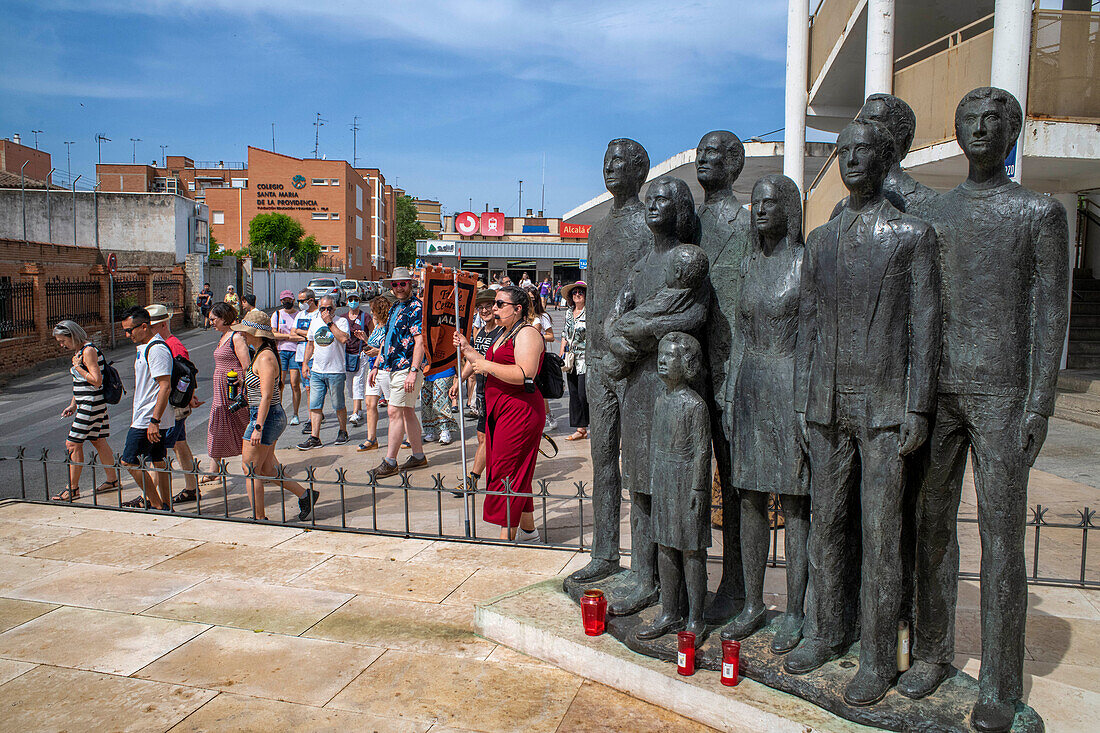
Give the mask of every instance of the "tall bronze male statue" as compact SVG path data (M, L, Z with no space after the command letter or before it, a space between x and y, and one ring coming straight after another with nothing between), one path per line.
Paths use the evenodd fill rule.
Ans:
M898 691L916 699L932 692L948 672L954 653L954 631L959 559L956 520L968 450L973 452L981 549L981 627L982 653L978 698L970 720L979 731L1008 731L1021 696L1027 595L1024 550L1028 473L1046 437L1067 325L1068 269L1066 210L1057 200L1029 191L1007 178L1003 161L1021 132L1023 117L1019 102L1005 90L986 87L972 90L960 101L955 114L956 137L969 162L968 179L937 201L935 219L940 238L944 312L943 347L929 469L919 493L916 616L912 668L899 679Z
M710 259L713 298L705 336L705 348L713 398L710 402L712 443L722 492L723 544L723 564L721 581L706 616L708 622L723 623L741 610L745 596L741 557L739 495L732 481L730 437L725 426L731 422L722 415L731 408L727 398L727 383L740 363L742 349L733 324L742 282L741 262L748 249L750 218L733 192L733 185L745 166L745 149L740 139L732 132L721 130L706 133L699 142L696 153L696 174L706 196L697 209L699 220L699 243Z
M902 99L894 95L877 93L868 96L858 114L858 118L878 122L893 134L895 145L893 159L883 183L883 194L898 210L924 219L939 195L936 191L918 182L902 169L900 164L910 150L916 130L916 117L911 107ZM831 218L839 214L846 202L841 200L834 209Z
M811 233L807 241L800 292L795 374L795 405L811 466L813 514L809 538L810 582L813 594L805 640L785 659L785 670L796 675L810 671L843 653L851 599L845 597L844 571L851 558L846 551L850 492L859 492L862 529L862 567L859 603L861 624L859 670L845 688L844 699L851 705L872 705L884 696L897 675L896 640L902 589L900 546L905 457L927 440L929 414L933 408L940 343L940 299L935 257L936 235L927 223L898 211L883 195L882 184L893 159L893 137L881 124L857 118L842 130L837 145L840 173L851 195L839 215ZM851 478L858 467L862 485L853 486Z
M610 212L592 227L589 237L589 255L587 315L589 324L586 357L588 367L586 386L590 415L591 454L593 467L593 538L590 562L569 577L578 583L598 580L619 571L620 510L622 482L619 463L620 449L622 384L610 378L601 362L608 357L608 344L603 326L634 265L651 249L653 238L646 222L644 208L638 194L649 170L649 157L644 148L634 140L622 138L610 141L604 158L603 172L606 188L613 196Z

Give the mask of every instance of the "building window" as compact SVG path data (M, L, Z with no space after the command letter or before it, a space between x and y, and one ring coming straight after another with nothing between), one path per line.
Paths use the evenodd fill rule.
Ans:
M248 179L244 178L231 178L231 188L247 188Z
M334 212L330 214L331 221L332 220L338 220L340 219L340 215L338 212Z
M312 212L312 219L317 220L327 220L329 217L328 213L324 212Z
M187 187L188 185L188 190L193 191L197 190L194 182L188 182Z
M358 240L363 240L363 218L357 215L355 218L355 235Z
M313 178L311 182L313 186L314 185L328 185L327 179L321 178Z
M356 207L359 211L363 209L363 190L361 186L356 185Z
M337 186L340 185L340 179L332 179L329 181L329 185Z
M333 252L339 252L341 248L337 245L331 245L330 247L330 251Z
M322 245L321 244L320 249L323 252L327 252L328 250L328 246L324 245Z
M356 247L356 262L357 266L362 266L363 262L362 251L362 247Z
M224 224L224 211L212 211L212 223L216 225L220 225Z

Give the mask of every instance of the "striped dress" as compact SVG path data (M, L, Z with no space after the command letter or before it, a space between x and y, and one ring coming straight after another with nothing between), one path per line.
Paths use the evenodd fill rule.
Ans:
M68 435L68 441L75 442L93 441L109 436L109 423L107 411L107 404L104 398L102 388L94 386L79 374L74 367L70 369L73 378L73 391L77 406L74 420ZM96 349L97 361L101 375L105 373L106 364L103 354ZM81 350L94 346L89 342L84 344Z

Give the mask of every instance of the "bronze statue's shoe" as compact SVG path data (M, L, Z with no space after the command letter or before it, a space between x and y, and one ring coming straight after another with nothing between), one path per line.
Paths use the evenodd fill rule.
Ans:
M816 669L838 657L839 653L823 642L811 639L805 639L799 646L787 655L784 664L784 670L791 674L804 674Z
M971 712L971 726L981 733L1004 733L1011 729L1015 715L1015 702L992 699L980 695Z
M888 691L893 680L880 677L867 666L861 664L859 670L849 683L844 692L844 700L849 704L855 706L867 706L879 702Z
M684 630L695 634L695 646L697 649L701 647L706 639L707 635L707 629L705 621L700 618L695 620L689 620Z
M650 640L658 638L667 634L681 630L684 626L684 619L681 617L666 615L661 613L653 622L639 626L635 632L635 637L640 640Z
M618 562L613 562L601 559L593 558L587 565L571 574L569 578L572 582L583 583L601 580L614 574L620 571L621 567Z
M900 694L912 699L919 699L933 693L945 678L950 669L950 665L927 662L919 659L898 679L897 689Z
M736 618L721 631L721 638L725 640L741 640L753 634L764 626L767 620L766 607L762 605L758 607L746 606Z
M655 604L659 597L657 588L638 588L625 597L610 603L607 610L610 615L617 616L633 615Z
M795 648L801 639L803 618L789 614L783 614L770 646L772 653L778 655L783 655Z
M724 592L720 586L717 593L705 610L704 618L707 623L716 624L724 624L741 612L744 604L744 596Z

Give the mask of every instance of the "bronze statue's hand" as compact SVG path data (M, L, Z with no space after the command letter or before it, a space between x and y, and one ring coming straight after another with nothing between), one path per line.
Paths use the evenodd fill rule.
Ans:
M1047 435L1048 425L1048 418L1033 412L1026 412L1022 423L1020 447L1025 452L1028 465L1032 466L1039 453Z
M916 413L907 413L906 418L900 429L900 439L899 455L906 455L910 454L922 445L928 437L928 419L923 415Z

